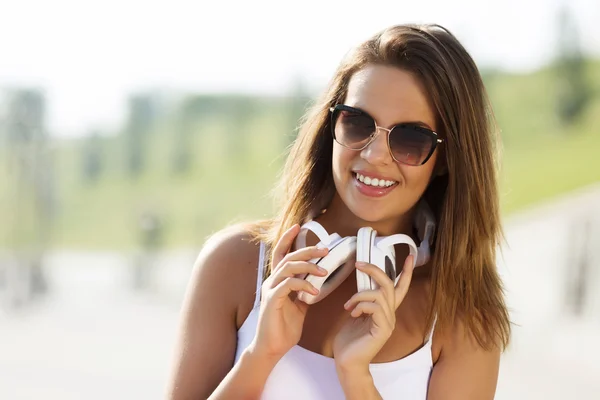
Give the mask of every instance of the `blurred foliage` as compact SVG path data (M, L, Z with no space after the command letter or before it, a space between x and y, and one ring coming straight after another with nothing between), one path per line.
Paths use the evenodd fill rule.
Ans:
M0 250L7 247L21 252L40 253L48 243L53 218L55 214L55 181L53 156L49 151L48 143L49 139L45 127L46 100L43 91L33 88L27 89L12 89L4 91L2 101L3 110L0 143Z
M558 57L555 63L556 73L556 80L558 84L558 95L556 96L557 110L558 115L564 125L571 125L581 116L589 102L591 97L591 89L586 66L586 60L582 52L577 23L569 8L564 5L559 14L558 27L558 45L557 51Z
M584 65L585 71L589 79L590 102L579 118L567 126L561 123L560 117L555 111L556 100L560 92L560 84L556 79L556 65L533 73L524 75L500 75L486 82L500 129L504 148L502 178L501 184L503 212L508 213L540 201L594 182L600 181L600 160L597 155L600 150L600 61L587 60Z
M142 247L149 237L143 222L149 214L160 223L160 247L200 246L208 234L234 221L266 217L272 213L270 193L284 159L286 149L294 138L299 120L311 98L300 86L293 97L258 97L230 95L192 95L168 102L147 94L132 97L128 122L122 131L84 139L55 139L52 152L56 166L56 186L59 209L52 233L52 246L87 249L130 249ZM509 213L584 185L600 181L600 78L600 61L585 61L584 66L589 82L590 101L579 117L567 126L561 124L555 102L561 91L555 66L527 74L510 74L486 70L484 77L501 131L504 148L501 187L503 213ZM15 211L4 201L0 210L0 220L5 221ZM2 178L0 183L1 192L10 191L13 180ZM0 148L0 166L8 154L6 145ZM0 176L11 176L11 171L2 166ZM0 234L8 235L5 223L0 228Z
M283 138L293 134L289 121L288 99L201 95L186 97L181 102L181 106L166 114L152 126L142 157L147 160L146 166L133 182L123 168L122 160L127 157L126 135L121 134L104 138L105 167L100 181L92 186L83 186L73 175L83 140L61 141L60 167L62 174L61 217L55 231L55 245L85 248L129 248L141 246L145 240L145 233L138 222L148 213L156 215L162 222L162 245L169 247L183 245L192 246L201 244L206 235L236 218L250 218L266 216L270 213L269 194L283 159ZM183 163L177 159L185 149L190 158Z
M145 168L148 162L146 158L146 148L150 139L149 135L157 113L156 107L151 96L142 94L133 96L129 99L129 119L124 134L126 139L125 147L127 150L126 164L130 177L136 179L142 172Z
M81 168L83 181L89 184L93 184L98 181L105 167L104 162L104 155L105 153L102 135L95 131L86 138L82 144L81 161L82 165Z

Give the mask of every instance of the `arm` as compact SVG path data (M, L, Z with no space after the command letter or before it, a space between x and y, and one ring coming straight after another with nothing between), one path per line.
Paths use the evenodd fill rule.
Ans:
M442 349L438 360L433 369L429 385L428 400L482 400L494 398L498 377L500 357L500 349L486 350L482 349L470 335L466 335L463 324L459 325L442 343Z
M222 399L259 399L266 381L270 373L279 359L266 357L257 353L252 349L246 349L242 354L239 361L234 367L226 376L209 398L213 400Z
M197 262L192 281L185 300L183 319L173 375L169 391L171 400L207 398L210 394L212 399L251 399L259 397L271 371L280 358L299 341L308 305L297 299L297 292L302 291L315 295L319 293L311 283L296 276L307 274L324 276L328 273L307 260L326 255L328 250L311 246L287 253L301 228L296 224L282 235L273 251L274 272L262 284L262 299L256 334L252 343L233 368L237 336L236 311L245 300L254 298L256 276L257 250L255 245L248 243L243 232L229 237L220 237L205 246Z
M338 367L338 376L347 400L380 400L382 398L375 386L371 375L368 370L363 372L357 371L343 370Z
M345 310L350 311L350 318L337 334L334 340L334 357L338 376L346 397L350 399L361 399L376 400L382 398L375 386L368 365L390 337L396 325L396 317L395 312L405 297L411 282L414 265L412 256L408 256L403 267L403 273L397 285L378 267L369 263L356 262L356 268L367 274L379 284L379 290L362 290L352 296L344 306Z
M172 400L195 399L207 398L221 384L211 398L248 398L257 397L272 367L269 361L263 357L258 357L250 351L246 351L238 364L232 370L237 342L237 331L236 316L239 305L253 298L256 275L256 265L251 265L257 258L258 249L256 245L248 242L245 233L239 228L217 234L206 243L197 259L184 301L172 375L169 383L168 398Z

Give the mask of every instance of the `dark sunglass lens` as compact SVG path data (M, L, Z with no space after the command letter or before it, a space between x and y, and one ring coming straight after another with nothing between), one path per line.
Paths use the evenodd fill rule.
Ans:
M352 148L360 148L368 141L370 137L375 131L375 123L369 116L363 113L346 110L339 110L338 113L334 132L336 140L343 145Z
M431 151L433 144L433 138L430 132L422 128L413 126L397 126L390 134L390 147L395 159L403 163L410 165L421 165Z

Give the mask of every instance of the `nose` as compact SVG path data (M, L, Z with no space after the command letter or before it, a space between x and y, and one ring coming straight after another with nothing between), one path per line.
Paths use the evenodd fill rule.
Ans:
M374 165L385 165L391 163L393 159L390 154L388 142L388 131L379 127L373 139L361 152L361 157L371 164Z

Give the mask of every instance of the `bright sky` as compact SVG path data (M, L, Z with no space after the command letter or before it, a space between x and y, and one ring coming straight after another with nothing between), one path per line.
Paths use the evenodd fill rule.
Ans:
M133 91L151 88L163 88L190 91L222 91L284 93L292 87L294 79L301 75L314 89L322 88L344 54L351 46L389 25L406 22L437 22L449 28L466 46L480 66L492 65L513 70L528 70L545 63L553 56L556 14L562 0L506 0L490 2L482 0L432 0L428 1L372 0L304 0L288 1L254 0L250 1L114 0L95 1L81 0L0 0L0 87L26 85L44 88L49 102L48 121L52 134L75 136L86 134L90 127L113 128L123 122L126 96ZM600 56L600 0L568 0L579 21L582 40L587 51Z

